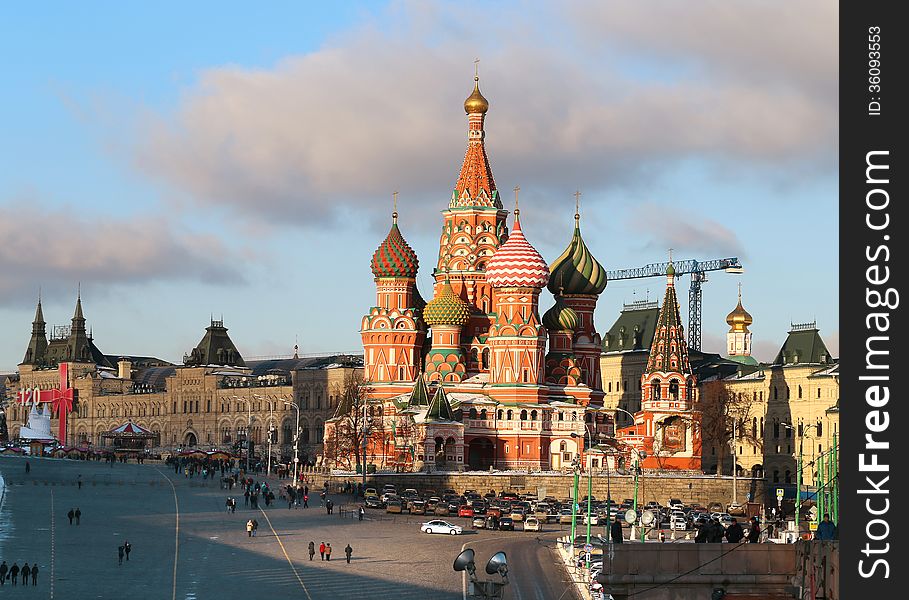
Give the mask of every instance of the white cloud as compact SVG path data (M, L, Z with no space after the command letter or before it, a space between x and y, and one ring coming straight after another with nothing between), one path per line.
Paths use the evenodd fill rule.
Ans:
M796 173L806 165L835 168L836 115L836 82L836 35L826 36L829 15L823 13L821 31L796 37L795 15L748 3L736 13L716 2L698 2L684 11L669 2L578 5L568 18L553 13L532 23L506 8L494 20L520 23L502 28L493 39L472 25L474 14L433 5L396 5L408 16L386 32L368 25L350 31L314 53L288 57L269 70L225 66L204 71L173 114L143 115L134 154L138 168L179 191L196 205L225 207L268 223L322 227L356 211L357 218L385 222L392 190L400 190L402 210L432 229L456 179L466 143L466 119L460 106L470 91L472 58L483 55L482 88L491 105L487 121L489 155L504 198L515 183L555 196L648 180L674 162L703 157L728 166L772 166L777 174ZM648 54L662 56L667 67L688 61L699 70L691 77L642 76L628 71L627 63ZM611 44L596 44L581 34L599 28Z
M673 248L674 256L684 259L690 254L697 256L737 257L742 259L746 258L747 254L736 234L731 228L710 218L675 208L671 209L672 220L663 219L669 208L649 201L635 206L629 216L628 228L639 232L643 249L665 253L669 248Z
M76 207L43 208L34 200L0 203L0 264L4 264L4 276L0 281L0 297L4 303L13 303L26 298L34 298L40 286L45 296L70 295L77 282L90 282L95 285L109 285L166 281L200 281L217 285L234 284L242 281L240 258L216 238L179 229L158 215L121 219L104 216L83 216Z

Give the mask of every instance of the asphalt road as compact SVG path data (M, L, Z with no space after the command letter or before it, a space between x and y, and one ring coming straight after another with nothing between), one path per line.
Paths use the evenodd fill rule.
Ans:
M219 481L184 477L161 465L114 464L60 459L29 459L32 471L26 476L23 457L0 457L0 472L7 484L0 516L0 560L39 563L40 573L37 587L17 588L17 595L28 598L191 600L274 597L335 600L347 598L463 599L463 578L452 570L452 562L465 543L477 552L478 572L483 578L485 561L501 549L508 554L510 574L505 597L520 600L567 600L576 597L553 549L558 530L540 533L471 531L467 519L448 519L468 527L463 536L429 535L419 532L419 523L432 517L392 516L369 510L365 522L342 516L339 509L348 499L337 495L334 516L319 508L317 494L311 493L310 509L288 509L286 503L258 511L244 507L242 495L230 491L240 501L236 514L227 513L224 503L229 491L220 489ZM308 541L332 543L332 561L308 560ZM133 549L128 562L118 565L117 547L128 539ZM244 524L252 516L260 522L258 537L248 538ZM78 506L82 510L81 524L68 524L67 511ZM349 543L353 549L353 560L347 565L343 549ZM75 485L79 474L84 482L81 490Z

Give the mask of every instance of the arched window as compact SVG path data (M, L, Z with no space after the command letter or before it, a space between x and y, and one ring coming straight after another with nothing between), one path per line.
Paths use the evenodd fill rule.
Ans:
M651 400L656 401L660 399L660 384L659 380L654 380L651 384Z
M479 417L480 419L485 420L488 418L487 415L487 411L486 409L482 409L480 412Z
M773 437L775 438L779 438L780 436L780 424L778 421L774 420L773 431Z
M560 412L558 412L558 421L564 421L564 413Z
M513 412L510 408L506 413L506 419L509 420L513 420Z
M504 418L504 411L501 409L499 409L497 413L497 417L500 421L501 420Z
M669 395L670 399L677 402L679 399L679 389L678 380L672 379L669 385Z
M802 399L803 395L802 385L798 385L798 398L801 399Z
M612 383L611 380L608 384L608 392L612 393Z
M482 357L482 363L481 368L485 369L489 369L490 359L490 352L488 348L484 348L481 355Z
M520 420L524 421L527 420L527 414L528 416L527 410L521 410L520 415Z
M773 482L775 483L779 483L779 472L778 470L774 470L773 473Z
M560 452L565 452L567 449L567 445L565 441L561 441L560 444Z
M536 421L537 419L538 414L536 410L532 410L530 416L532 421Z
M816 423L816 428L818 437L822 437L823 435L823 427L822 423L819 419Z
M476 408L472 407L469 410L469 418L472 419L477 419L478 414Z

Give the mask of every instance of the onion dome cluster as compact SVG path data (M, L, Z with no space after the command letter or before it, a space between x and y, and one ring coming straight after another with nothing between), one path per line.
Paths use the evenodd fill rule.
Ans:
M408 278L415 278L418 270L418 259L416 254L403 237L399 230L395 219L387 236L375 252L371 261L371 268L373 275L377 278L389 278L393 277Z
M576 311L566 304L562 296L557 296L555 304L548 310L544 314L541 321L548 331L575 331L579 325L580 319Z
M426 305L423 311L423 321L429 325L452 325L463 326L468 322L470 315L470 309L467 303L455 294L448 279L446 279L440 292L430 301Z
M548 288L554 295L560 293L560 287L562 293L572 295L578 294L589 295L600 295L607 285L607 278L605 269L592 255L581 236L577 216L576 225L573 237L567 248L550 266L550 274Z
M549 279L549 270L545 261L539 253L526 239L520 227L520 221L516 218L513 230L507 240L495 253L488 263L485 270L487 282L494 287L520 287L543 288Z

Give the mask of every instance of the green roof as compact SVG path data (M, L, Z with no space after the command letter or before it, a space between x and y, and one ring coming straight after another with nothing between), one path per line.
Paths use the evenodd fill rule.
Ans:
M829 351L820 336L816 324L812 322L804 324L793 324L784 343L773 362L774 365L806 364L834 364L834 360L830 355Z
M616 352L634 350L649 351L652 344L659 312L659 308L656 302L637 301L631 304L625 304L619 317L612 326L603 336L604 352Z
M453 411L446 394L442 385L439 385L434 395L426 415L425 420L430 421L440 421L438 420L455 421Z
M422 374L420 374L417 379L408 402L408 407L425 406L430 405L429 392L425 380Z

